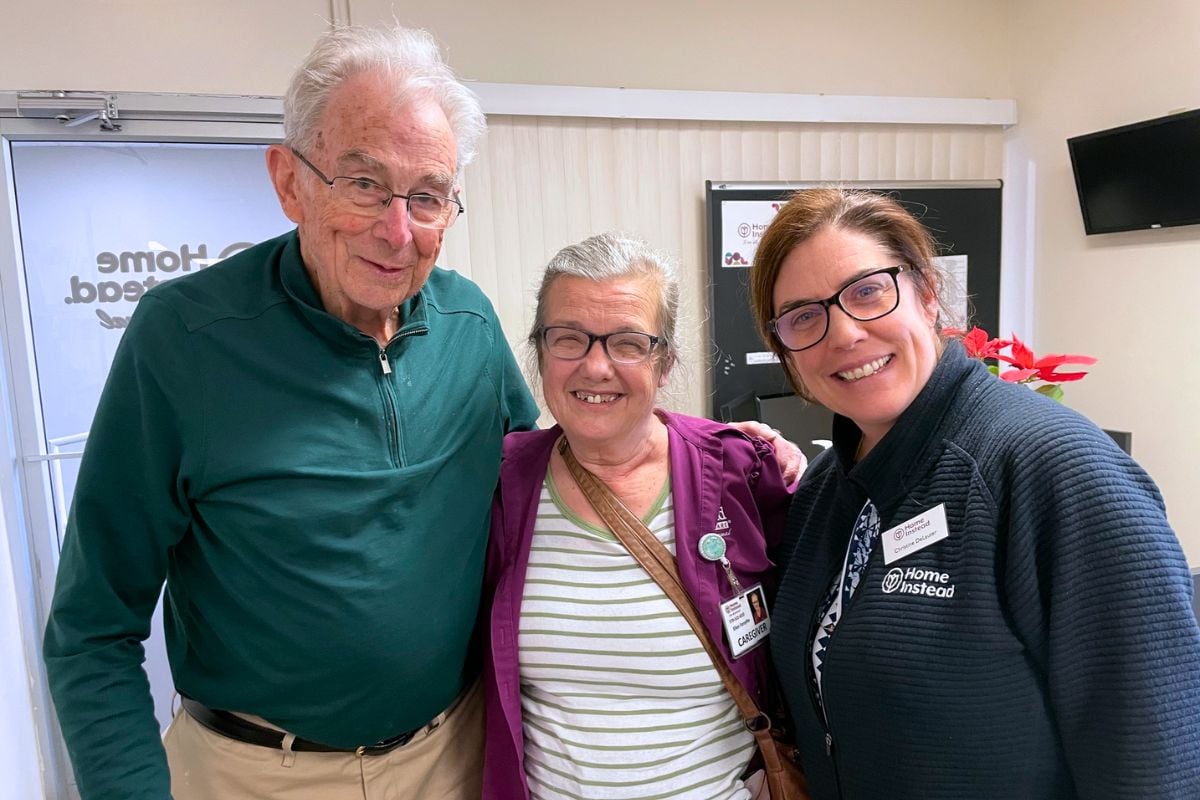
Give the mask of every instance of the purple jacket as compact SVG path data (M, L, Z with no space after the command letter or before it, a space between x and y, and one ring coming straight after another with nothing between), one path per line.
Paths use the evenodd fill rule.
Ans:
M728 560L743 587L762 582L771 587L773 566L766 549L779 543L790 499L771 446L710 420L658 411L668 429L677 557L681 578L712 636L724 652L732 669L762 707L768 707L766 693L768 660L766 647L759 647L735 661L731 660L717 604L732 594L720 563L703 560L696 547L701 536L713 531L725 533ZM487 800L528 800L525 776L517 642L520 609L538 503L552 448L562 432L558 425L548 430L512 433L505 437L499 487L493 503L484 596L493 598L486 629L484 674L487 720L483 797ZM718 512L722 509L730 524L723 532L717 528Z

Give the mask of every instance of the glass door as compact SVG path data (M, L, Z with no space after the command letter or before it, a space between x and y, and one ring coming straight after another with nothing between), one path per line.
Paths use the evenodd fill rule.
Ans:
M279 125L189 124L127 124L124 137L75 135L69 141L50 121L13 124L0 119L0 144L3 150L0 193L7 193L7 214L0 206L0 328L7 372L6 431L0 431L0 448L8 447L17 472L19 514L8 509L0 527L14 555L17 589L25 607L26 664L35 688L32 704L47 768L47 793L54 798L74 796L73 782L50 707L40 655L40 645L78 465L109 366L128 319L145 291L158 283L209 268L254 243L288 231L293 225L283 216L266 173L263 150L279 133ZM173 689L163 644L160 604L146 648L146 661L157 718L164 729L170 719Z

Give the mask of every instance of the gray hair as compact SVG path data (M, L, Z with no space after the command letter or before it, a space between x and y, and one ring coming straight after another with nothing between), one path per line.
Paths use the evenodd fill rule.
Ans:
M680 290L674 262L664 254L653 249L643 241L617 233L608 232L592 236L578 243L562 248L548 263L538 290L534 322L529 335L530 344L536 354L540 372L541 356L538 335L544 323L547 297L555 280L561 276L574 276L597 282L626 278L645 278L658 289L657 331L653 333L662 339L665 357L662 362L665 369L678 360L679 352L676 328L679 312Z
M293 76L283 100L284 142L304 153L312 148L331 93L345 80L363 72L382 72L394 78L396 95L410 94L431 99L442 109L455 136L459 171L473 159L477 143L486 128L486 122L478 97L458 80L443 60L437 43L427 31L400 27L381 29L358 26L336 27L323 34Z

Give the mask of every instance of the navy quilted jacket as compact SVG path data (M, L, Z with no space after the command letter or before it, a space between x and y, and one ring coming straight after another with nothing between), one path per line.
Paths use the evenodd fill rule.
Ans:
M781 557L784 573L774 611L773 652L815 800L959 800L1081 798L1200 798L1200 633L1191 604L1192 586L1188 568L1153 481L1100 430L1079 415L1025 388L997 380L952 341L924 390L880 443L858 464L852 463L860 432L847 418L834 419L834 446L811 464L794 499ZM823 673L824 711L814 701L810 647L819 603L842 564L853 522L868 496L879 508L882 532L943 503L950 536L887 565L877 543L851 603L829 643Z

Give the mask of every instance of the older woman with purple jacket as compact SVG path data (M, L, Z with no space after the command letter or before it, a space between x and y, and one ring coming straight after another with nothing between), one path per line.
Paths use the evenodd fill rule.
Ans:
M790 496L770 445L720 424L656 409L656 397L676 360L675 331L679 292L668 263L641 243L605 233L564 249L549 263L540 289L532 340L547 406L558 422L552 429L507 436L492 520L485 591L494 597L487 623L485 682L488 713L484 797L498 800L656 797L740 800L754 796L757 780L745 780L757 747L700 640L680 612L596 513L567 465L563 443L583 467L601 480L675 557L682 584L727 665L760 706L766 707L768 623L750 622L748 595L770 579L773 566L767 551L780 534Z

